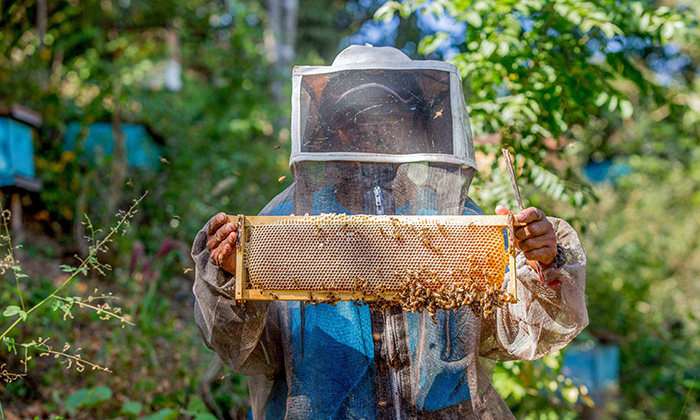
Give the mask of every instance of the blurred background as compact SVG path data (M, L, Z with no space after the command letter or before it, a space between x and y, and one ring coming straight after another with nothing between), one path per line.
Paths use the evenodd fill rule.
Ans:
M268 0L264 2L229 0L0 0L0 184L3 212L0 296L0 414L2 418L247 419L249 405L245 378L230 373L202 343L193 321L191 241L206 221L217 212L254 214L292 182L288 167L292 65L328 65L339 51L350 44L392 45L415 59L449 60L460 68L481 170L470 194L491 215L499 202L516 208L513 192L499 157L500 147L512 148L525 202L571 222L580 233L589 258L587 296L591 326L565 350L535 362L498 363L493 381L518 419L700 419L700 289L700 71L700 2L689 0L634 1L592 0L490 0L385 2L374 0ZM135 213L97 250L95 241L110 234L131 204L142 196ZM76 255L97 269L83 273Z

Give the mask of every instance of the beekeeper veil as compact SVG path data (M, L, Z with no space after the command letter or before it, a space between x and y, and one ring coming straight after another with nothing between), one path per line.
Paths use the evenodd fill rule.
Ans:
M469 186L476 169L473 145L458 69L453 65L437 61L413 61L400 51L389 47L351 46L340 53L330 67L296 66L293 77L292 116L292 151L290 163L295 180L295 213L398 214L411 215L462 214Z

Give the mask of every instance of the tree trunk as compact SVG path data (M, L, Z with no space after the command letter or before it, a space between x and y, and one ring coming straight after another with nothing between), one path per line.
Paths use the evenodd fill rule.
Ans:
M106 226L110 223L110 219L114 216L121 201L123 189L127 172L127 160L125 138L123 131L121 129L121 109L120 102L121 90L119 85L116 85L114 90L115 108L112 117L112 135L114 146L112 156L112 175L110 193L107 199L107 206L102 221L102 226Z
M268 15L269 23L268 30L265 35L265 43L268 53L268 60L273 70L273 80L271 84L271 92L274 102L283 106L289 102L284 89L284 80L290 80L291 64L294 58L295 42L297 28L298 0L268 0ZM276 130L289 125L286 120L276 121Z
M21 197L19 192L12 192L10 201L11 217L11 232L13 239L13 245L18 245L23 244L24 240L23 219L23 214L21 201Z

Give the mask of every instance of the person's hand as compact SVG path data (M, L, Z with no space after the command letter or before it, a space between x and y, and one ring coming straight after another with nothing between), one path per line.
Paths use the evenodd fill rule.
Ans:
M222 269L232 274L235 274L236 268L236 259L234 253L237 237L237 224L234 222L230 222L226 213L221 212L210 219L209 224L206 247L210 252L210 256L213 262Z
M531 266L535 268L537 260L546 268L554 262L557 253L556 238L552 225L548 220L544 212L534 207L530 207L521 211L515 215L515 220L526 225L515 228L515 243L517 248L521 250ZM506 215L511 212L505 207L500 205L495 210L497 215Z

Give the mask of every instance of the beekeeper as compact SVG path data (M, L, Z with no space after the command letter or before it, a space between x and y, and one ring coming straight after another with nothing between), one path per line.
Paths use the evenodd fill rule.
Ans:
M493 419L514 418L490 381L491 360L534 359L564 347L589 323L584 300L586 258L577 234L565 221L546 217L542 211L529 207L515 216L527 225L516 230L519 303L502 307L489 316L477 316L468 307L454 312L438 311L436 324L424 313L405 313L398 307L381 311L347 302L309 306L297 301L250 302L238 305L234 298L235 247L236 229L223 212L213 217L195 238L192 254L196 264L195 297L195 319L205 341L233 371L248 376L254 419ZM262 215L338 213L388 215L468 215L485 214L468 196L469 187L477 168L459 72L454 65L435 61L412 61L397 49L386 47L352 46L341 52L330 67L296 67L293 76L292 147L290 163L295 183L264 207ZM541 262L548 285L539 282L534 265ZM496 213L507 214L508 210L500 206Z

